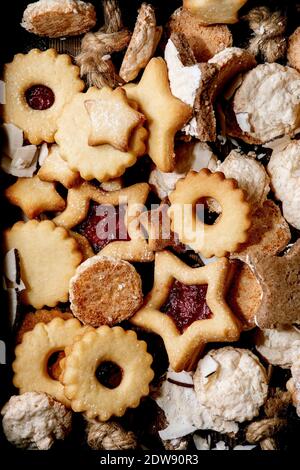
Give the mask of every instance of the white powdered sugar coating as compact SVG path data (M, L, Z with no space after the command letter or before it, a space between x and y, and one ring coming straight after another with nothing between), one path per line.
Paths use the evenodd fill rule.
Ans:
M286 327L288 328L283 328L260 330L256 333L255 342L257 351L271 364L286 369L291 367L294 362L300 358L300 331L299 331L292 327Z

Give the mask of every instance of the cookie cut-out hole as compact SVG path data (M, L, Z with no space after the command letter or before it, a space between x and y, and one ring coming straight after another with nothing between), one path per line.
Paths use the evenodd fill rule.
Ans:
M172 318L179 332L181 333L195 321L211 318L212 313L206 302L206 297L208 286L204 284L202 285L186 285L175 279L170 290L168 298L165 303L161 308L161 311L165 313Z
M217 200L213 198L201 198L196 202L195 209L196 217L202 222L207 225L214 225L217 221L220 215L221 207Z
M47 366L47 371L49 376L54 380L59 380L59 378L61 371L60 362L65 356L64 350L60 350L53 353L52 353L48 359Z
M123 374L122 369L118 365L113 362L109 361L103 361L97 368L96 373L96 377L100 384L110 389L114 389L119 386L122 380Z
M39 85L34 85L27 89L25 93L25 97L28 105L35 110L45 110L50 108L54 104L55 98L54 91L53 93L52 89L44 85L38 84Z

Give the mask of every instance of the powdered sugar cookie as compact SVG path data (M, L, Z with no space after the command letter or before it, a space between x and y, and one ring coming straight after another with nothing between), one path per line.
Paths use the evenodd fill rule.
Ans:
M266 372L256 356L248 350L229 347L225 347L220 349L210 351L204 358L199 361L194 377L194 384L197 397L201 405L206 406L214 415L222 417L227 420L233 420L239 422L243 422L252 419L259 414L259 410L266 400L268 392L268 385ZM214 364L214 371L212 374L209 367L210 363Z

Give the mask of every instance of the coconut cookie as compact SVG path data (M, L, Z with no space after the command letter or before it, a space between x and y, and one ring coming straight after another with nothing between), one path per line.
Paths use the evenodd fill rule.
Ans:
M296 327L281 327L276 329L272 329L258 330L255 337L255 345L258 352L268 363L288 370L300 357L300 330Z
M28 139L30 143L38 145L43 141L54 142L54 135L57 129L57 120L66 104L71 101L74 95L84 89L84 83L79 77L79 68L71 63L71 58L65 54L60 55L53 49L49 49L43 52L37 49L33 49L27 54L17 54L11 63L5 65L4 72L4 79L6 86L6 102L4 106L4 122L13 123L24 131L24 137Z
M77 266L79 265L82 259L82 254L75 240L70 236L66 230L60 227L56 227L54 223L50 221L45 221L39 222L35 220L27 222L18 222L10 229L5 232L4 239L5 248L8 251L15 248L19 251L21 276L26 288L22 293L22 300L25 304L29 304L38 309L46 305L52 308L60 302L66 302L68 298L69 281L74 274Z
M40 36L44 36L52 38L79 35L85 33L94 27L96 22L96 14L95 7L90 3L79 0L40 0L28 5L23 14L21 26L30 32Z
M148 134L145 128L140 126L135 128L130 137L127 151L122 151L108 144L96 145L90 145L89 140L91 137L98 136L97 130L94 129L95 125L94 115L90 116L88 109L86 107L90 108L89 102L103 102L103 97L107 95L107 88L99 90L93 86L85 93L78 93L73 99L64 109L58 121L58 130L55 136L55 139L59 146L59 150L61 155L67 162L72 171L78 171L85 180L97 179L99 181L106 181L122 175L128 167L132 166L136 161L138 156L144 155L146 151L145 141ZM114 114L119 123L126 127L128 117L127 110L120 110L119 115L115 110ZM99 142L117 142L118 138L118 131L111 129L114 132L115 140L112 140L112 136L107 133L105 139ZM105 121L106 117L102 114L101 119ZM96 142L93 138L90 143ZM139 114L139 123L141 117Z
M251 420L259 414L259 410L266 400L268 392L268 384L266 372L264 368L257 357L248 350L229 347L225 347L220 349L210 351L204 358L199 361L194 377L194 383L196 395L201 405L206 406L215 415L227 420L241 422Z

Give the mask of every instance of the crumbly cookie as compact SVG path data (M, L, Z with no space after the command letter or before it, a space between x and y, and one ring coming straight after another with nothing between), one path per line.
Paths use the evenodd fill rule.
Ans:
M39 145L42 141L54 142L54 135L57 129L57 121L62 112L65 105L71 101L74 96L84 88L84 83L79 77L79 68L71 63L71 57L65 54L59 54L53 49L42 51L33 48L29 53L16 55L11 63L5 65L4 72L4 80L6 84L6 102L4 106L4 122L12 123L24 130L24 136L33 144Z
M72 409L77 412L85 412L88 418L97 418L101 421L106 421L112 416L123 416L127 408L136 408L139 404L142 397L149 394L149 384L155 375L151 369L152 357L147 352L147 347L145 341L138 341L134 331L125 331L119 327L110 328L106 325L95 330L86 332L70 349L65 359L64 370L61 379L64 385L64 392L71 402ZM101 364L109 362L121 369L121 381L115 386L108 388L95 378L97 370Z
M300 44L300 28L299 26L289 38L288 45L288 50L287 55L288 61L290 66L293 67L300 72L300 62L299 58Z
M104 325L112 326L121 322L131 317L141 305L143 300L141 278L133 266L126 261L100 256L95 256L82 263L77 269L75 274L70 281L70 295L71 309L73 313L82 323L97 327Z
M300 75L297 71L290 67L285 67L276 63L269 64L265 63L258 66L246 74L241 85L236 92L233 101L233 108L240 128L261 143L265 143L275 138L285 134L293 136L299 125L299 120L300 100L299 96L300 84Z
M139 83L135 84L126 85L125 89L128 97L138 103L140 110L145 116L148 122L149 137L148 144L148 151L149 155L159 169L166 172L173 170L174 164L174 141L175 135L191 117L192 109L187 105L172 95L168 79L167 65L162 58L152 58L148 64ZM168 114L161 112L168 108Z
M160 335L163 339L168 354L171 367L176 371L189 370L194 366L197 359L205 344L214 341L224 342L237 340L240 332L240 324L231 311L225 300L226 293L232 274L231 267L227 258L222 258L215 262L201 268L191 268L167 251L156 253L155 262L154 285L144 305L130 320L135 325ZM174 304L171 300L170 295L174 297L174 287L177 288L177 299ZM185 313L182 318L182 308L186 310L187 305L191 306L188 317ZM182 299L185 294L185 300L177 301L178 297ZM190 305L193 299L193 306Z
M183 7L190 11L194 15L204 24L228 23L229 24L236 23L238 20L238 12L241 7L245 4L247 0L183 0Z
M286 145L283 149L273 151L271 158L267 167L268 172L271 178L271 184L276 198L282 201L282 208L285 219L293 226L298 229L300 229L300 198L299 187L300 179L299 175L300 165L300 144L297 139Z
M248 238L248 231L251 225L251 206L246 200L247 197L245 192L237 187L236 181L232 179L226 179L223 173L218 172L212 173L207 169L203 169L198 173L192 171L183 179L179 180L174 191L169 196L171 206L168 212L171 222L171 228L178 236L181 242L186 244L196 251L201 253L207 258L214 256L222 257L228 252L236 250L241 243L245 243ZM212 225L208 225L202 222L197 216L195 208L201 199L208 197L214 198L222 207L222 216ZM183 210L186 204L193 207L193 210Z
M128 152L122 152L107 144L96 146L89 146L88 141L91 130L91 125L89 115L84 103L89 100L97 101L102 95L99 89L93 87L84 93L78 93L68 105L66 105L58 121L58 129L55 135L55 139L59 146L59 150L61 155L67 162L70 168L74 171L78 171L85 180L97 179L100 181L106 181L122 175L127 168L133 165L136 161L138 156L145 154L146 150L145 141L148 135L145 127L139 127L134 131L130 140Z
M30 32L40 36L44 36L52 38L82 35L94 27L96 22L96 11L94 6L90 3L79 0L40 0L28 5L24 11L21 26Z
M58 381L51 378L47 371L48 358L54 353L58 351L62 351L74 341L82 327L81 323L77 320L73 318L65 321L60 318L55 318L49 324L38 323L33 330L26 333L23 338L22 343L17 346L15 350L15 359L12 366L14 372L13 383L19 389L21 393L32 391L47 393L65 405L70 407L70 404L64 393L62 384Z
M27 222L18 222L10 229L5 232L4 237L4 246L7 251L13 248L18 250L20 258L20 263L21 277L25 285L26 289L22 291L21 298L24 303L29 304L38 309L46 305L52 308L60 302L66 302L68 299L68 292L69 282L75 271L82 259L82 255L75 240L70 236L66 230L60 227L56 227L54 223L50 221L45 221L39 222L35 220Z
M55 309L45 310L47 309L43 309L33 312L27 313L24 317L16 336L16 345L22 342L24 334L28 331L32 331L37 323L48 323L57 317L66 320L73 318L72 314L68 312L62 312L61 310Z
M54 144L50 147L49 153L38 172L37 175L42 181L55 182L59 182L68 189L80 183L80 174L77 172L70 169L66 161L61 157L58 146Z
M256 276L260 283L263 293L261 304L256 314L256 323L261 329L274 328L283 325L291 325L294 323L300 323L300 294L298 281L300 274L300 239L298 239L284 256L267 256L252 265Z
M30 178L18 178L17 182L10 186L5 191L5 195L9 202L20 207L26 216L30 219L34 218L45 212L55 212L64 210L65 206L65 201L58 193L55 188L55 183L42 181L37 175Z
M266 400L268 392L268 383L266 371L256 356L248 350L229 347L225 347L220 349L210 351L204 358L199 361L194 377L195 392L200 403L210 409L213 414L227 420L233 420L239 422L243 422L252 419L259 414L259 410ZM207 369L207 365L208 361L215 361L215 370L212 374Z
M224 24L212 25L209 26L201 24L197 16L192 15L189 11L181 7L176 10L171 16L167 25L167 29L170 34L175 33L179 33L184 34L189 44L198 63L206 62L219 52L224 49L232 46L232 36L228 27Z
M255 337L255 341L256 349L267 362L275 366L278 366L285 369L290 368L295 361L299 358L300 344L300 331L293 327L280 327L276 329L272 329L258 330Z

